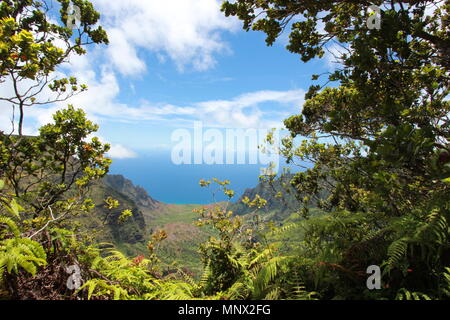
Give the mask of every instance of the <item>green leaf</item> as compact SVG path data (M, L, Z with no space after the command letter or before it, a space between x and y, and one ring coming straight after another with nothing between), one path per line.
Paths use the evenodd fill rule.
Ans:
M20 211L23 211L23 208L19 205L15 199L13 199L10 204L10 209L12 210L9 210L13 215L19 218L20 216Z

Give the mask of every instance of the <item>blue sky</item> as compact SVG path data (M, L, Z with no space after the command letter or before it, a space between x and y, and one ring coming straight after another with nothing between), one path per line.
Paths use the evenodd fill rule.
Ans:
M231 28L218 31L221 43L227 49L211 54L215 62L213 66L198 70L188 62L181 69L176 61L167 57L170 53L150 50L146 48L136 47L136 54L146 66L146 70L138 74L124 74L116 71L116 77L121 92L115 97L115 101L133 107L143 104L164 106L168 104L178 108L196 108L196 104L218 101L233 101L245 95L267 92L277 92L283 94L293 92L294 96L286 102L281 102L262 97L246 111L251 115L256 110L263 110L268 114L258 118L258 123L250 121L251 127L260 126L269 127L275 123L279 124L286 116L300 112L304 93L311 83L310 78L313 73L328 71L330 67L328 60L315 61L308 64L302 63L297 55L292 54L285 49L286 41L284 37L272 47L266 47L263 33L242 31L238 21L232 19ZM108 120L102 119L102 133L110 142L126 146L135 152L170 147L170 136L175 128L192 126L192 120L198 119L205 121L201 116L202 109L198 108L198 114L167 114L161 119L146 120L132 119L131 123L119 116ZM243 123L224 123L211 122L211 126L242 127ZM186 121L177 121L181 118Z
M295 55L286 50L287 33L272 47L266 47L264 34L257 32L244 32L240 22L233 18L226 18L220 11L220 0L125 0L121 1L93 0L94 6L102 14L101 23L107 31L110 39L110 46L90 47L86 56L73 56L68 64L61 67L54 76L72 75L89 86L89 91L67 101L46 107L32 108L28 112L25 124L25 134L35 134L38 127L51 121L51 116L56 110L66 107L68 103L84 109L90 118L102 127L98 133L102 140L113 145L109 156L118 162L113 172L134 175L131 163L145 163L152 154L169 154L174 145L171 136L174 130L193 127L194 121L201 121L205 127L225 128L269 128L282 126L282 120L291 115L300 113L305 91L312 85L311 75L330 71L333 67L330 56L305 64ZM1 108L0 130L10 127L11 107ZM12 89L6 84L0 88L0 94L7 94ZM159 157L159 165L170 162L170 157ZM249 179L243 177L239 185L242 189ZM167 200L174 202L186 202L184 198ZM243 176L241 166L237 171L236 177ZM216 171L219 175L224 169L218 165ZM248 170L253 178L257 175L253 169ZM160 197L171 192L169 187ZM157 186L148 184L152 190ZM43 92L44 97L52 92ZM140 184L146 186L144 178ZM193 168L186 167L187 172Z
M45 107L29 109L25 127L27 133L35 133L38 127L51 121L51 115L58 109L66 107L68 103L85 109L90 118L101 125L100 134L104 141L113 144L112 157L126 158L145 150L171 147L170 136L174 129L182 127L191 127L194 120L203 121L205 126L229 128L247 127L252 128L280 126L284 118L300 112L305 92L311 84L311 74L329 71L332 66L329 59L317 60L304 65L296 55L286 51L287 33L273 47L267 47L262 32L243 32L240 22L234 18L226 18L220 11L220 0L175 0L159 1L127 0L121 1L93 0L95 7L102 14L101 23L107 30L111 45L90 47L86 56L72 56L69 63L61 67L54 76L73 75L89 86L90 90L65 102ZM10 126L10 108L6 107L0 125L3 129ZM6 84L0 89L2 93L12 89ZM52 95L49 91L42 95Z

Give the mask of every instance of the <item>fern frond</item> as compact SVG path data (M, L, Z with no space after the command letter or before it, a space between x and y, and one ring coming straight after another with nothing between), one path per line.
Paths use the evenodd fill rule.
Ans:
M404 288L403 288L399 290L396 297L396 300L432 300L429 296L423 293L417 292L411 292Z
M10 218L4 216L0 216L0 224L6 224L11 233L13 233L16 238L20 237L20 233L19 228L18 228L16 223Z
M189 275L185 273L182 269L178 269L178 272L183 278L187 283L193 287L197 287L197 284L195 280Z
M40 244L30 239L22 239L8 239L0 242L0 269L6 268L8 273L19 273L19 268L23 268L26 271L34 276L37 271L37 267L46 265L46 255L44 250Z
M115 300L126 300L130 299L128 291L121 287L117 285L113 285L102 279L94 279L87 281L84 285L79 288L77 292L79 292L87 288L88 300L90 300L94 297L106 296Z
M227 290L225 294L229 299L234 300L242 300L246 298L249 294L249 286L240 281L236 282Z
M258 274L255 280L254 289L255 287L255 293L254 293L256 297L262 297L267 288L269 283L277 277L280 267L288 262L290 257L281 256L273 258L266 263L261 269Z
M286 232L301 228L303 226L301 223L297 222L291 222L293 223L289 223L270 232L269 235L273 236L278 235L280 235L286 233Z
M387 269L388 271L393 269L406 255L408 246L409 239L405 238L404 238L394 241L388 248L388 252Z
M255 266L255 265L261 261L266 259L270 257L271 254L272 256L273 250L269 248L268 248L264 250L252 260L249 263L249 268L251 268Z
M280 298L281 291L280 291L279 287L276 287L274 288L268 292L264 299L267 300L279 300Z
M200 280L199 285L201 288L205 288L207 284L209 279L210 279L211 275L210 261L209 260L205 267L201 277Z

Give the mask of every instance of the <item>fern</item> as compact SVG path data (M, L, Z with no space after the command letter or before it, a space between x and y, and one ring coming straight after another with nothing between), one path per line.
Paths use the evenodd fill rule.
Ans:
M292 298L295 300L316 300L315 296L319 295L318 294L317 292L308 292L303 284L301 279L297 271L298 270L294 270L292 276L294 284L292 291Z
M251 268L255 266L262 261L269 258L273 254L273 250L271 248L267 248L260 253L252 260L249 263L249 267Z
M275 287L268 292L265 297L266 300L279 300L281 296L281 289L279 287Z
M298 222L291 222L293 223L289 223L281 227L279 227L269 233L269 235L278 235L285 234L286 232L298 229L302 227L302 224Z
M426 221L420 224L414 236L414 241L418 242L425 246L427 250L431 250L439 248L441 246L448 246L449 240L448 235L449 227L446 219L444 215L439 212L439 210L435 210L426 217Z
M0 270L6 267L7 273L18 273L20 268L22 268L33 276L37 273L37 267L46 265L46 255L44 250L40 244L32 240L24 238L17 238L15 239L9 239L0 241Z
M441 289L442 293L446 298L450 298L450 268L446 267L442 277L443 282L443 286Z
M189 275L185 273L182 269L178 269L178 273L181 275L185 282L186 282L193 287L197 287L198 285L194 279Z
M229 288L225 294L230 300L243 300L247 298L250 293L250 289L249 285L245 283L241 280L236 282Z
M402 238L393 242L389 247L388 250L387 271L389 271L399 264L402 259L406 256L408 244L409 239L405 238Z
M106 296L115 300L128 300L130 297L127 291L119 285L115 285L111 284L104 280L98 279L93 279L86 282L83 286L78 289L78 293L84 289L88 288L87 289L88 300L90 300L94 297L99 297Z
M199 285L201 288L205 288L206 287L211 276L212 275L210 265L210 261L209 259L207 263L205 266L204 270L200 279Z
M432 300L429 296L423 293L417 292L411 292L406 289L403 288L399 290L396 297L396 300Z
M157 284L159 290L156 290L157 294L145 295L146 299L153 298L153 299L170 300L191 300L195 298L193 292L194 288L189 284L185 282L179 281L164 281L166 282L161 282Z
M276 278L280 270L281 266L285 265L289 260L290 257L281 256L279 257L275 257L270 260L262 267L254 281L254 286L255 290L254 294L257 299L263 297L268 288L269 283Z
M16 223L11 218L3 216L0 216L0 224L6 225L7 227L14 236L13 238L0 241L0 269L2 272L5 267L8 273L18 273L20 268L22 268L26 271L34 276L37 271L37 267L42 266L46 264L46 254L43 248L39 243L27 238L20 238L20 231Z
M0 224L3 224L7 226L9 230L16 238L20 237L20 231L15 222L10 218L4 216L0 216Z

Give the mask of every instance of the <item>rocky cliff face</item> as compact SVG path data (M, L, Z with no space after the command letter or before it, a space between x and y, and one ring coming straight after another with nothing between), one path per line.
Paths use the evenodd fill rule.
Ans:
M165 207L166 205L153 199L142 187L135 186L132 182L121 175L108 175L93 184L90 189L89 196L96 205L95 209L89 214L85 214L79 218L80 222L90 231L97 241L102 242L114 243L121 251L128 255L132 256L145 251L146 244L152 231L152 227L146 223L153 217L148 217L148 212L153 212ZM105 207L104 199L111 197L120 203L119 207L111 210ZM134 215L123 222L119 222L119 217L124 210L131 210Z
M135 186L132 182L121 175L107 175L102 181L109 187L125 195L129 198L138 206L143 207L149 209L156 209L164 204L154 199L149 195L145 189L139 186Z

